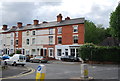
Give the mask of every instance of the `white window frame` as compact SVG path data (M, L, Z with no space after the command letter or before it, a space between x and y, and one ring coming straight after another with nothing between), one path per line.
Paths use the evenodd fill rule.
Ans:
M53 28L49 28L49 33L50 35L53 34Z
M62 49L57 49L57 56L59 57L61 57L62 55ZM59 56L58 51L59 50L61 50L61 55Z
M73 37L73 43L76 44L79 42L75 43L74 40L75 40L74 37L76 36L77 38L77 42L78 40L78 35L75 35Z
M31 44L30 43L30 39L26 39L26 45L27 45ZM28 42L28 40L29 40L29 41ZM29 43L29 44L28 44L28 43Z
M26 32L26 36L29 36L30 32L28 29Z
M53 44L53 36L49 36L49 44Z
M17 45L19 44L19 40L17 39L15 40L18 41L18 44L16 41L16 46Z
M32 44L35 44L36 40L35 38L32 38ZM34 39L34 40L33 41L33 39Z
M62 27L59 27L57 28L58 32L56 33L61 34L62 34Z
M78 33L78 25L73 25L73 33ZM75 32L75 30L76 30L76 31Z
M54 52L53 48L48 48L49 52L49 57L53 57ZM51 53L51 49L52 51L52 56Z
M57 44L62 44L62 36L58 36L57 39ZM61 43L58 42L58 38L61 38Z
M32 32L33 37L34 36L36 35L36 31L34 29ZM33 32L34 32L34 33L33 34Z

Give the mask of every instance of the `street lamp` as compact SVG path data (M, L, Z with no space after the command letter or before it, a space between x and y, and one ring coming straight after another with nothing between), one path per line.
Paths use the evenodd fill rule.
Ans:
M92 46L90 46L90 54L91 56L90 55L91 65L92 63Z

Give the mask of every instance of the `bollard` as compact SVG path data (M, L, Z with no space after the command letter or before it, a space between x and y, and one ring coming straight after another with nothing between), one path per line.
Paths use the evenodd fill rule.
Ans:
M81 64L81 78L86 79L88 78L88 64Z
M40 64L37 69L36 76L36 81L44 81L46 73L46 69L45 65L41 64Z

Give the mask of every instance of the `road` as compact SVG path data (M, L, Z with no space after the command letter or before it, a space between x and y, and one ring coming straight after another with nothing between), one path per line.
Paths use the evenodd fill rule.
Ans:
M63 64L55 64L51 63L53 64L45 64L47 72L46 73L46 79L69 79L73 78L73 79L77 78L81 76L80 73L81 73L80 70L80 64L73 64L69 63ZM105 79L105 80L109 79L109 81L111 80L111 81L113 80L114 81L114 79L118 79L119 78L118 75L119 74L118 71L119 73L118 69L118 65L104 65L101 64L97 65L89 65L89 75L90 77L94 77L96 79ZM40 63L27 63L26 67L30 67L34 69L35 69L35 72L22 76L15 77L14 79L35 79L36 70L37 68L39 64Z

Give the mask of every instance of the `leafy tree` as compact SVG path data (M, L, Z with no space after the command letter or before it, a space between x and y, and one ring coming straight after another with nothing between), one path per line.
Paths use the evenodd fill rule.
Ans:
M108 35L110 35L108 31L105 29L104 28L101 24L100 24L96 26L93 22L86 20L85 23L85 43L91 43L98 44L104 40Z
M117 37L120 41L120 2L119 4L116 9L116 10L111 13L110 20L110 28L112 29L111 32L113 37Z

